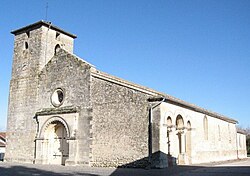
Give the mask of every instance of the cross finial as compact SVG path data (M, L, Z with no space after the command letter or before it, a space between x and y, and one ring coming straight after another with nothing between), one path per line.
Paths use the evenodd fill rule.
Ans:
M46 4L46 8L45 21L47 21L48 9L48 1Z

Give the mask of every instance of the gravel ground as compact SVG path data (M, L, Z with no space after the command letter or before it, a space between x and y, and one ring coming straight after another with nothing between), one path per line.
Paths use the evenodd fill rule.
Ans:
M69 176L154 176L173 175L180 176L184 175L193 176L209 176L213 175L226 176L250 176L250 158L247 159L234 161L215 163L201 164L197 165L185 166L177 166L169 168L163 169L152 169L148 170L144 169L139 169L117 168L95 168L91 167L71 166L46 165L30 164L26 164L10 163L0 162L0 176L24 176L28 175L35 176L52 176L56 175Z

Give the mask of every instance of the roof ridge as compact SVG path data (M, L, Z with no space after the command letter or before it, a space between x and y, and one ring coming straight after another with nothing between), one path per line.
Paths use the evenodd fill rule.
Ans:
M203 113L206 115L208 115L222 120L233 123L238 123L238 121L234 119L210 110L208 110L199 106L180 99L165 93L160 92L148 87L137 84L115 76L109 74L98 70L96 69L91 69L91 72L93 76L97 77L123 85L126 85L131 88L135 89L153 96L158 96L165 97L167 101L169 101L175 104L179 104L183 106L187 107L193 110L198 112Z

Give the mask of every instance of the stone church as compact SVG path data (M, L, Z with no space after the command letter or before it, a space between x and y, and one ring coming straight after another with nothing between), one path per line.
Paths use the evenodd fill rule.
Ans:
M76 36L45 21L40 21L10 32L14 35L14 50L12 72L12 77L10 83L7 132L7 139L5 161L12 162L69 165L82 165L102 167L151 167L162 168L177 164L192 164L241 158L246 158L245 133L236 130L237 121L214 112L210 111L168 95L127 81L108 74L96 69L93 65L73 54L73 43Z

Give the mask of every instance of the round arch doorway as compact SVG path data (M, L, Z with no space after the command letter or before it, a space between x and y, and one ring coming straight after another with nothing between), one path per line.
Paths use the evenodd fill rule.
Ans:
M67 141L67 132L65 127L63 123L59 121L54 121L49 124L48 125L44 132L44 141L42 145L43 151L43 155L45 158L43 159L47 160L47 164L52 164L65 165L65 162L66 160L69 156L69 145Z

